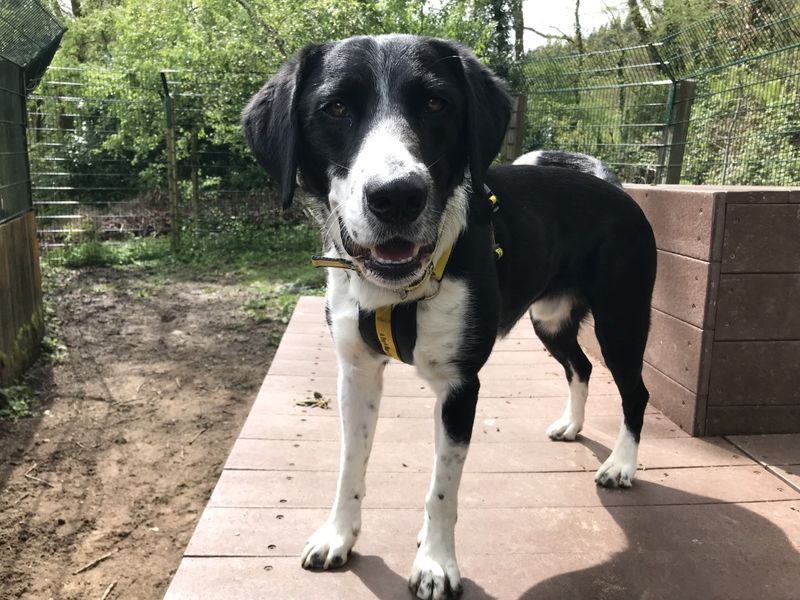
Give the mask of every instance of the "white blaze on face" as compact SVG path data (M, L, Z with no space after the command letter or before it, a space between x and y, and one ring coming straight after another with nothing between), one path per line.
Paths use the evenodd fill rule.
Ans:
M365 189L368 185L373 186L399 179L415 174L422 177L431 189L432 183L430 174L424 163L413 155L410 148L416 143L407 127L399 119L386 119L379 122L367 136L353 161L345 178L332 178L330 196L331 208L339 207L339 213L355 242L361 245L368 246L377 241L375 232L371 231L366 214L368 210L365 197Z

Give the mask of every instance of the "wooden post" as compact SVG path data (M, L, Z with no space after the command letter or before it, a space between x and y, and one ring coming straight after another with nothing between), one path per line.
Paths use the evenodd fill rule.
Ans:
M199 229L199 171L198 148L198 134L196 128L191 131L191 178L192 200L192 214L193 228L195 232Z
M177 250L180 242L180 227L178 205L177 167L174 111L172 99L169 90L166 74L163 70L160 74L163 88L166 123L167 164L168 186L168 191L170 206L170 238L172 250Z
M677 80L673 87L669 120L665 127L664 134L664 142L660 154L659 183L676 184L680 183L681 174L687 139L692 105L694 101L696 88L696 80Z
M521 94L512 96L512 113L507 131L501 148L500 159L502 163L510 163L521 155L524 138L525 130L527 106L527 96Z

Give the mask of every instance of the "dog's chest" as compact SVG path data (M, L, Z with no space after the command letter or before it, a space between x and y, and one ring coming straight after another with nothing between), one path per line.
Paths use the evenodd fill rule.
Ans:
M394 311L389 332L394 336L392 341L402 360L414 364L421 376L435 385L438 380L446 385L458 379L457 359L462 351L464 338L468 325L470 297L468 287L463 281L445 277L438 293L430 299L418 302L411 310L404 307ZM372 351L388 354L380 339L386 332L386 328L376 324L375 311L361 309L358 299L350 297L338 286L329 286L329 299L332 331L341 360L357 360L358 354Z
M419 304L417 311L417 340L414 352L414 363L421 375L426 379L432 382L439 380L446 384L455 381L459 376L456 361L463 349L465 336L468 326L470 300L468 287L463 281L454 279L445 279L439 292L435 297Z

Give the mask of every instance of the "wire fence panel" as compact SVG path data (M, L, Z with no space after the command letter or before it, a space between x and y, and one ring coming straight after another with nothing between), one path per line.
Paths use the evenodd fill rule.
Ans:
M157 84L157 72L150 80L127 72L53 68L47 72L34 94L28 98L28 135L34 205L37 209L40 235L44 245L60 244L74 235L91 234L105 239L162 232L167 228L163 201L164 159L163 115Z
M122 239L129 236L165 233L173 227L169 207L168 161L165 104L160 71L140 73L69 68L51 68L28 100L28 136L34 204L38 212L40 237L45 248L88 236L103 239ZM275 212L273 189L245 146L239 123L241 108L267 77L230 73L217 75L170 70L162 72L173 104L179 229L214 233L241 223L258 224Z
M624 181L652 183L739 184L797 185L800 181L800 3L793 0L745 0L652 44L581 54L569 54L564 46L549 46L519 66L529 98L525 149L558 149L592 153L613 165Z
M559 55L533 60L522 65L522 73L527 86L528 100L528 117L527 136L523 146L528 150L541 148L579 151L602 157L627 181L654 182L663 165L662 154L665 120L669 110L672 82L663 72L663 65L653 60L651 47L639 46L595 53Z
M175 70L165 71L167 85L174 104L179 209L182 227L201 233L213 233L243 225L259 225L275 213L275 195L262 170L256 163L245 144L239 123L241 111L250 97L261 86L268 76L249 73L217 74Z

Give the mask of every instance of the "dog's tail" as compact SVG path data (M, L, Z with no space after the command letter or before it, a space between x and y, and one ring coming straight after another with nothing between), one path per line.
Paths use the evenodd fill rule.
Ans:
M550 150L538 150L521 155L512 163L516 165L532 165L561 167L575 170L594 175L622 189L622 184L614 171L604 162L592 156L581 153L572 153Z

